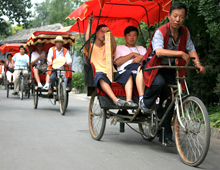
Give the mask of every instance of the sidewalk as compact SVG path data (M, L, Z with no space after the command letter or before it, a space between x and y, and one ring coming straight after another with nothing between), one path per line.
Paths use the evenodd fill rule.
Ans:
M72 96L79 98L90 100L90 97L92 96L87 96L87 94L85 93L78 93L70 92L69 94Z

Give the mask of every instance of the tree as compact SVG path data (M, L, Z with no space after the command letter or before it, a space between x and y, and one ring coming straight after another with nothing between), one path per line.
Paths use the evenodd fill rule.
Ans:
M31 13L28 9L30 9L32 5L31 2L31 0L2 0L0 4L0 31L1 29L0 37L1 39L11 35L11 23L17 22L18 24L23 23L23 26L26 28L28 25L28 18L30 17ZM9 18L10 23L7 22L1 17L6 16Z

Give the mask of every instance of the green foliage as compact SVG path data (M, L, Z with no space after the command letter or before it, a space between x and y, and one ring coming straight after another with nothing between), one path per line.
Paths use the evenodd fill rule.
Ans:
M216 87L215 87L214 91L217 95L218 97L219 95L219 103L220 101L220 74L219 72L217 79Z
M19 23L17 24L23 23L23 25L26 29L29 23L28 19L31 15L31 11L29 9L31 8L32 4L31 5L31 0L15 0L17 1L11 0L2 0L0 4L0 39L3 39L11 35L12 33L11 24L13 24L15 22ZM9 18L10 23L6 21L1 17L6 16Z
M74 88L78 90L79 92L83 92L85 87L84 82L84 76L83 72L75 72L74 74L73 72L72 79L72 88Z
M212 127L219 128L220 126L220 105L215 105L211 107L208 107L209 116L210 120L210 124Z
M36 3L35 6L34 20L31 21L31 26L34 27L39 27L42 25L47 25L51 24L60 23L64 26L67 26L72 25L76 22L73 20L68 20L70 19L65 20L66 17L72 12L80 5L83 3L79 0L61 0L63 1L57 0L44 0L44 1L40 3Z

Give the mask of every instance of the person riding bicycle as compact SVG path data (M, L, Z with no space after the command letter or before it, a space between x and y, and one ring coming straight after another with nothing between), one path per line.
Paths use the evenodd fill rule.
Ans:
M137 46L135 45L137 41L138 37L138 30L136 27L132 26L128 26L124 31L124 38L126 42L126 45L118 45L116 49L115 58L114 60L116 65L117 65L117 69L118 71L127 70L132 70L133 76L133 81L136 82L137 70L141 69L139 67L143 58L143 57L147 51L143 46ZM141 85L136 83L137 88L138 90L139 96L143 96L144 92L144 83L141 87Z
M43 74L47 69L47 62L46 53L47 52L43 51L44 44L42 43L38 43L36 44L37 50L37 51L32 52L31 57L31 64L33 67L34 76L38 85L38 88L42 88L43 87L40 80L39 74ZM48 76L46 81L49 82L49 78Z
M12 78L14 71L14 67L12 63L13 62L12 59L13 55L10 53L8 54L7 55L7 59L3 60L5 61L5 68L7 68L7 70L6 74L8 82L11 83L12 82Z
M94 44L90 44L88 42L85 47L86 54L90 53L92 48L92 52L90 60L95 66L96 70L95 81L96 86L101 90L103 90L112 100L117 106L126 106L137 107L137 104L132 101L132 94L133 86L132 75L131 71L117 72L113 66L114 78L114 82L117 82L121 84L125 87L126 99L126 101L121 99L118 99L113 92L110 86L111 82L110 81L106 74L107 72L106 62L105 47L104 40L105 42L105 33L111 30L105 25L98 25L96 29L96 38ZM91 28L91 25L94 19L94 15L92 15L87 19L91 22L89 22L86 34L86 41L90 38L89 36L89 32ZM111 35L111 50L113 54L114 54L116 47L116 43L114 38L112 34Z
M183 58L183 60L178 62L183 62L182 65L186 63L188 64L190 60L190 57L196 57L193 61L194 63L199 69L198 73L204 74L206 70L201 64L195 48L190 36L189 30L183 25L187 14L187 8L185 4L179 3L175 3L170 8L168 17L169 21L167 24L163 25L157 29L153 35L148 49L146 54L143 58L142 65L141 64L142 71L138 72L138 74L143 74L143 78L138 80L138 83L143 83L143 80L147 88L141 101L139 107L147 114L151 114L151 108L155 102L158 96L160 95L160 100L158 112L158 117L161 118L172 100L169 97L171 94L170 88L166 84L175 84L175 77L176 71L173 69L159 69L148 71L144 71L144 69L150 67L160 65L168 65L168 58L161 58L160 56L172 57L179 56ZM169 146L174 146L175 144L172 138L171 120L173 115L174 109L174 105L161 126L165 128L164 135L165 143ZM158 134L160 143L162 141L162 135L160 130ZM172 65L176 64L175 63L175 59L171 58Z
M64 66L59 69L63 69L67 70L69 66L70 67L71 67L72 59L70 55L68 50L62 46L68 42L61 37L63 36L58 36L53 40L50 42L56 45L55 46L50 48L48 54L47 58L48 62L48 70L51 70L52 68L53 60L56 58L61 57L65 57L66 59L65 68ZM47 81L44 87L42 88L47 89L49 88L48 92L49 96L53 92L52 88L55 84L55 82L57 78L57 71L48 71L47 74L47 76L50 76L49 83ZM65 82L68 82L66 81L69 77L69 79L72 79L72 73L71 71L61 71L61 74L65 76Z
M29 64L29 57L26 53L25 55L25 50L24 46L20 46L19 49L20 52L15 54L12 59L12 63L14 66L14 92L11 94L16 95L17 95L19 91L19 77L21 72L23 72L24 78L24 86L27 86L28 84L28 76L29 76L28 72L27 67Z

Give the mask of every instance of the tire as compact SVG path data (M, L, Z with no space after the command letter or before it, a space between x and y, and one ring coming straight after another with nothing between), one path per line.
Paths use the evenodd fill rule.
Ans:
M34 109L37 109L38 105L38 90L35 90L35 88L33 88L33 97Z
M7 87L6 91L7 89L7 98L9 98L9 90L10 86L9 83L5 86Z
M68 106L69 96L69 92L66 92L66 100L67 98L66 105L66 110Z
M60 86L59 95L60 110L61 114L64 115L65 115L66 109L67 98L66 87L64 83L65 82L61 82Z
M201 164L204 160L207 154L209 148L210 142L210 122L209 120L208 113L205 106L201 100L196 97L194 97L190 96L183 101L183 106L185 117L185 119L181 113L181 119L183 123L183 124L186 128L186 130L181 126L177 117L176 116L175 125L175 136L176 146L181 159L184 163L190 166L197 166Z
M89 117L88 115L89 121L89 127L92 138L99 141L102 137L104 133L106 124L106 112L105 110L101 108L98 97L96 91L94 91L92 95L90 100L89 111Z
M157 112L157 108L155 104L152 108L152 110L153 110L151 115L146 119L145 123L140 123L138 124L140 133L143 138L148 141L151 141L156 137L158 129L158 123ZM151 121L152 120L154 121Z
M21 77L20 82L20 99L23 100L23 96L24 88L24 79L25 78Z

